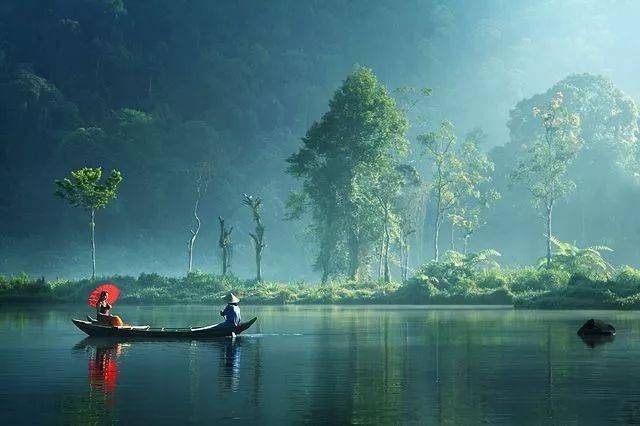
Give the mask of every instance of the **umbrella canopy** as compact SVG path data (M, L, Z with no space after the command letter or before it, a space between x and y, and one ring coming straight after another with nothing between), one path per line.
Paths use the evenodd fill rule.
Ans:
M120 295L120 291L118 287L110 283L106 283L101 285L94 289L88 299L88 303L91 307L95 307L99 299L100 295L103 291L108 291L107 303L112 304L117 300Z

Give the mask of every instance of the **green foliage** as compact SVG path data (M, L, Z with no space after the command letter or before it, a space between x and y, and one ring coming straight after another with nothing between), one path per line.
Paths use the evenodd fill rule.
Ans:
M461 186L459 198L450 217L453 226L461 228L464 234L464 246L466 251L469 238L474 234L477 229L486 223L485 217L487 209L500 199L501 195L492 185L493 174L495 169L494 163L490 160L488 156L480 151L478 146L481 141L485 139L485 134L478 129L469 133L461 146L458 154L465 171L456 185Z
M480 252L465 255L459 252L451 251L446 252L442 261L429 261L423 265L400 293L406 299L414 298L421 303L469 303L510 304L513 296L508 285L508 275L504 275L499 271L497 263L493 258L500 255L494 250L485 250Z
M288 203L290 217L296 218L306 211L311 213L311 231L317 242L315 269L322 271L324 282L331 276L347 275L355 278L366 269L374 242L379 239L384 227L387 231L393 220L389 205L399 192L405 180L406 170L398 160L407 153L407 120L386 89L368 68L357 68L348 76L329 103L329 111L310 127L302 141L303 145L298 152L288 158L288 173L303 181L302 191L291 196Z
M615 268L602 257L602 252L612 252L613 250L606 246L593 246L585 248L580 248L571 244L561 241L556 237L552 235L551 240L556 248L551 257L551 268L566 271L570 273L579 274L595 279L610 279ZM546 266L546 258L542 258L538 261L540 267Z
M564 197L575 187L575 183L565 176L568 167L582 147L583 142L580 136L580 117L563 106L564 96L562 92L557 92L544 110L537 106L533 108L533 116L538 119L543 130L543 134L533 135L535 139L531 143L525 156L511 173L511 179L524 185L530 193L534 204L544 211L547 244L546 257L546 266L550 268L551 258L552 214L556 202Z
M101 183L102 175L102 169L86 167L72 172L70 177L55 181L56 187L55 195L65 200L71 205L75 207L79 207L89 212L104 208L110 200L116 197L119 184L122 180L122 176L118 170L113 170L104 183Z
M624 297L628 297L633 295L640 294L640 270L625 266L619 270L613 280L615 283L615 287L616 293Z
M51 287L43 278L34 280L30 279L27 274L24 272L16 276L7 278L0 275L0 299L4 298L8 300L17 301L31 301L35 298L47 297L51 291Z
M462 228L464 232L466 250L468 239L482 223L484 211L500 197L498 192L491 186L494 165L487 155L480 152L478 148L479 141L484 137L480 131L471 132L462 144L458 146L453 124L448 121L443 121L437 130L419 135L418 140L424 146L426 155L431 162L433 178L430 193L435 212L434 233L434 259L439 261L439 230L446 214L454 226Z
M118 303L141 304L221 304L224 295L232 291L241 298L243 304L397 304L511 304L523 308L573 308L640 309L640 271L629 267L622 268L611 280L594 279L579 273L572 274L564 270L528 268L510 270L497 268L481 269L468 264L451 261L436 262L428 261L407 283L342 280L330 281L321 284L260 282L253 280L242 280L230 275L225 276L194 272L184 277L166 277L156 274L142 274L136 278L125 276L101 277L101 281L115 282L123 293ZM88 279L76 281L62 280L47 282L43 279L33 280L24 274L9 278L0 276L0 301L69 302L84 305L87 297L96 284Z
M580 136L580 118L563 106L564 94L558 91L545 110L535 106L532 113L539 121L544 131L530 145L526 156L521 160L512 174L512 179L517 182L522 182L531 193L535 204L551 209L556 201L564 196L576 185L570 180L564 178L568 166L582 147L582 140Z
M528 268L517 269L511 272L508 277L508 284L510 289L515 293L532 293L560 289L566 287L570 279L571 275L569 272L560 270L538 269L539 268L526 267Z
M501 256L501 254L495 250L491 249L487 249L472 253L465 254L452 250L445 252L443 259L444 263L449 263L457 267L475 268L479 267L492 269L493 268L499 268L499 263L494 259Z

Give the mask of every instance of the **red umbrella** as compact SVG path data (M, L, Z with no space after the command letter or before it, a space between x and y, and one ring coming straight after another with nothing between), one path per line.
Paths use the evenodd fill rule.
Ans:
M101 285L94 289L88 299L88 303L91 307L95 307L99 299L100 295L103 291L108 291L107 303L112 304L117 300L120 294L119 288L113 284L109 283L106 283Z

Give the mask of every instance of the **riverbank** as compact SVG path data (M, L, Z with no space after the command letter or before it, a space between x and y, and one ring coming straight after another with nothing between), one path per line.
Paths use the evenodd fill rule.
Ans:
M222 296L231 291L240 296L245 304L268 305L299 304L433 304L513 305L517 308L534 309L640 309L640 271L630 268L621 269L612 279L600 280L562 271L530 268L482 270L448 264L429 262L406 283L391 282L342 280L319 284L301 282L289 283L261 282L198 272L182 277L167 277L156 274L142 274L137 277L123 276L99 277L94 283L90 280L59 280L31 279L24 274L10 278L0 277L0 303L38 302L85 303L87 296L97 283L110 282L117 284L123 291L119 303L130 304L219 304Z

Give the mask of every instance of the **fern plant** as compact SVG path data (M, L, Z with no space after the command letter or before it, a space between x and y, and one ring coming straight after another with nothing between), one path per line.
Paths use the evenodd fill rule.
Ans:
M603 258L602 252L612 252L612 249L603 245L580 248L569 243L560 241L557 237L551 236L551 241L556 248L551 257L551 268L584 275L593 279L610 279L615 268ZM537 262L540 268L547 266L547 258L542 258Z
M501 256L501 254L495 250L491 249L486 249L477 252L464 254L454 250L450 250L445 253L443 257L444 262L450 263L457 267L478 268L484 268L488 269L499 268L499 263L494 259Z

